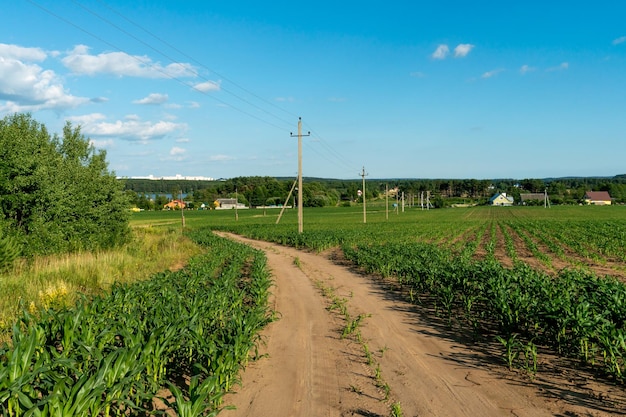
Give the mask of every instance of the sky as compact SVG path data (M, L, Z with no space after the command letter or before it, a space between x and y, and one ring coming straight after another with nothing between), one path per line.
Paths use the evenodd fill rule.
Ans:
M626 173L626 3L621 0L575 1L368 1L318 1L282 2L191 0L14 0L2 5L0 32L0 118L16 113L28 113L58 135L69 120L98 149L106 150L110 170L120 177L200 176L214 178L246 176L296 177L298 173L298 119L302 119L302 164L304 177L351 179L370 178L537 178L579 176L611 176Z

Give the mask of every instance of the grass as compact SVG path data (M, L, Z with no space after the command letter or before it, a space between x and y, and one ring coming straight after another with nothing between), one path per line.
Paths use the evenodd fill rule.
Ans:
M0 331L6 335L22 306L34 311L40 307L61 307L74 304L80 292L89 296L103 293L109 289L114 282L126 283L143 280L160 271L181 269L189 258L201 252L200 247L184 236L180 228L168 227L154 227L143 225L134 225L133 230L134 237L131 243L117 249L92 253L88 252L22 259L10 270L0 274ZM0 335L0 341L7 338Z

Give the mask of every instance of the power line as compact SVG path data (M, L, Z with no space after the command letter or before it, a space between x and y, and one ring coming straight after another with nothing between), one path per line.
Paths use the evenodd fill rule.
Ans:
M252 118L283 131L287 129L229 103L200 89L196 85L185 81L171 74L159 67L136 56L126 53L123 49L62 16L39 4L34 0L27 0L28 2L54 17L118 51L124 53L141 64L147 66L169 78L185 86L203 94L220 103ZM160 37L119 12L102 0L98 0L102 5L116 15L199 66L213 73L234 86L264 103L289 115L294 114L258 95L236 83L227 77L208 67ZM174 63L180 63L161 50L151 45L105 17L82 4L76 0L72 0L74 4L90 14L103 21L117 30ZM308 144L306 145L326 161L333 162L330 158L342 165L350 172L354 169L354 164L336 150L325 140L311 129L320 146L328 155L324 155L316 148ZM220 85L220 90L287 125L292 125L290 122ZM190 72L202 80L209 82L213 82L191 67Z
M198 65L217 75L232 84L236 87L271 106L292 116L294 114L289 112L281 107L266 100L214 70L206 66L191 56L187 54L165 40L124 15L113 8L103 1L99 0L102 5L112 12L147 34ZM73 0L73 2L97 17L158 53L165 57L171 61L176 63L176 60L133 35L96 13L87 8L76 0ZM329 153L337 161L346 167L347 169L352 170L352 166L345 162L348 160L332 148L321 136L316 134L316 138L319 142ZM286 123L291 123L256 105L222 87L222 90L232 95L248 104ZM330 161L329 159L320 153L315 148L311 148L320 156ZM200 78L200 74L196 73Z
M283 131L288 130L283 127L277 125L265 119L263 119L249 112L235 106L227 102L212 95L210 95L198 88L194 85L183 80L165 71L150 63L147 63L135 56L127 53L121 48L97 35L87 30L65 18L42 6L33 0L26 0L31 4L65 23L77 29L99 41L120 52L125 53L130 57L140 63L146 65L154 70L163 74L168 78L176 81L192 89L241 113Z
M100 1L104 6L117 15L141 30L185 57L191 61L213 73L249 94L269 104L278 109L290 114L290 113L282 109L271 102L267 101L235 83L231 80L217 72L207 67L195 59L141 26L106 4L102 1ZM178 61L158 49L117 25L101 15L85 6L76 0L72 0L74 4L128 36L133 39L174 63ZM222 87L221 90L251 106L283 122L288 126L292 123L270 112L227 89ZM193 71L196 76L206 81L210 81L196 71Z
M281 111L288 115L296 117L297 115L261 97L230 79L211 68L208 67L168 42L132 20L128 18L101 0L97 0L105 7L125 20L152 37L175 51L191 61L217 75L230 83L236 87L260 100ZM286 122L290 124L287 120Z

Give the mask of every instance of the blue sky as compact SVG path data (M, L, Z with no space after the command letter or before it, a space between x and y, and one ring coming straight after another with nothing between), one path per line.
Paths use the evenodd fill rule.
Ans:
M370 178L535 178L569 176L610 176L626 173L626 5L623 1L567 2L424 1L288 2L141 0L15 0L3 5L0 33L0 117L17 112L28 112L58 134L67 120L80 127L97 148L106 150L110 168L119 176L202 176L215 178L258 175L294 177L297 173L297 129L298 117L302 117L304 133L312 133L303 139L303 171L305 176L356 179L364 166Z

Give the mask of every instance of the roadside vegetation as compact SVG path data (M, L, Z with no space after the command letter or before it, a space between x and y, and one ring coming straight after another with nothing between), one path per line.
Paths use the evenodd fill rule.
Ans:
M129 284L114 284L110 292L91 298L80 297L70 308L40 310L33 314L24 311L13 329L10 344L0 349L0 410L3 416L81 416L140 415L168 410L179 416L215 416L222 407L222 396L237 382L240 369L246 365L259 340L258 331L273 318L267 302L271 281L263 253L216 236L206 231L191 234L192 239L205 248L205 253L192 259L186 269L155 274L150 279Z
M146 280L155 273L167 270L178 270L185 266L190 258L201 253L204 249L182 234L181 228L163 227L134 227L132 235L132 241L119 248L99 251L40 256L20 259L13 264L11 268L0 273L0 326L3 335L0 340L6 339L12 323L24 308L33 313L41 309L69 307L76 302L80 294L91 296L101 295L109 291L114 283L129 283Z
M78 129L66 124L62 138L51 134L27 114L15 114L0 121L0 341L0 416L90 416L170 414L181 416L216 415L223 406L221 398L237 382L240 371L255 355L260 329L274 317L267 304L271 281L263 252L214 236L210 230L184 230L171 220L129 223L131 205L123 186L107 168L105 152L95 150Z

